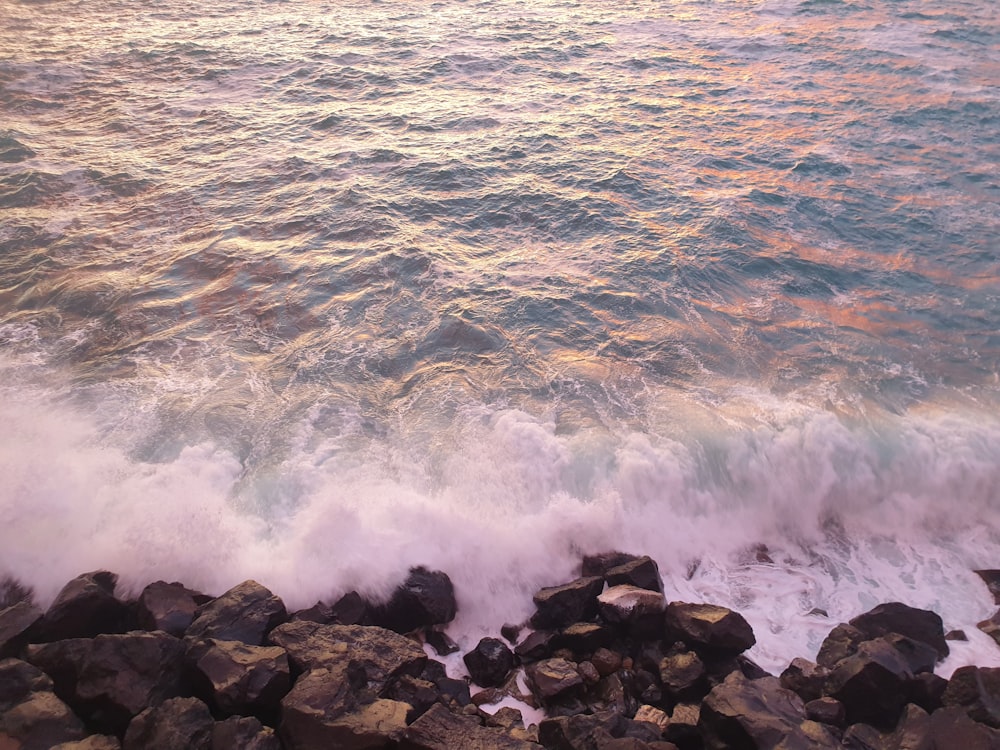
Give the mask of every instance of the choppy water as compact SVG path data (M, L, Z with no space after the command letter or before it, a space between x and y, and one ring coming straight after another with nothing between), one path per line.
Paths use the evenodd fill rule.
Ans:
M109 566L133 588L163 577L218 591L252 575L298 606L354 588L384 593L412 563L442 567L456 580L462 612L453 634L467 640L529 612L532 590L567 578L579 554L614 547L656 556L672 598L703 598L738 607L753 621L765 667L812 653L832 624L889 598L938 609L948 626L970 630L994 609L971 567L1000 567L1000 19L992 0L842 0L341 2L0 1L0 570L34 584L43 601L78 571ZM1000 663L1000 650L974 632L952 662ZM774 563L756 562L755 544L767 544Z

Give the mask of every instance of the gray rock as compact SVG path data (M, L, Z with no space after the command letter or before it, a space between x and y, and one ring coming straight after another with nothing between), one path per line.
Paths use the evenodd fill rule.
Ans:
M40 621L43 615L42 610L29 601L21 601L0 611L0 658L17 656L27 643L30 629Z

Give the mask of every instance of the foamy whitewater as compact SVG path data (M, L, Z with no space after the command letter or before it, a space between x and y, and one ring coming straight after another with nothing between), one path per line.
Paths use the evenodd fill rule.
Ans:
M815 651L833 625L889 599L935 610L972 640L955 643L943 674L963 664L1000 665L1000 649L974 625L997 610L974 568L1000 567L1000 22L993 0L731 0L727 2L445 0L441 2L6 1L0 16L0 573L30 584L44 605L71 576L103 567L120 573L126 592L164 578L216 593L252 577L298 608L356 589L380 597L418 563L450 573L461 611L449 631L464 647L529 614L534 590L574 578L581 554L615 549L654 556L671 599L712 601L744 612L759 639L750 655L771 671Z

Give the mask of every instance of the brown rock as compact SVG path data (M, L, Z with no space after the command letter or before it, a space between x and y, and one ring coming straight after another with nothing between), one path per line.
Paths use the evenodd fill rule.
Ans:
M662 593L628 584L612 586L597 597L599 614L605 621L613 623L627 623L634 622L645 616L657 615L663 611L666 605L665 599Z
M708 691L705 665L695 652L689 651L672 652L664 657L657 666L663 688L674 700L687 700L704 696Z
M863 722L885 727L894 725L907 699L908 686L913 677L905 658L884 638L862 642L855 654L840 661L831 672L824 693L844 703L848 724Z
M40 621L43 615L42 610L29 601L22 601L0 611L0 658L17 656L28 642L30 629Z
M840 661L855 653L859 645L867 639L864 633L851 625L842 623L834 627L821 645L816 661L818 665L832 670Z
M978 570L974 571L983 581L986 585L989 592L992 595L994 603L1000 605L1000 570L992 569L986 570Z
M137 604L137 615L139 627L150 631L161 630L177 637L183 637L187 629L193 622L198 605L207 603L212 598L187 588L180 583L167 583L163 581L157 581L146 586L140 595Z
M662 580L656 562L646 555L607 570L604 577L609 587L614 587L625 584L657 592L663 594Z
M605 648L599 648L594 653L590 660L593 664L601 676L605 677L618 671L622 665L622 658L620 654Z
M91 735L82 740L71 742L65 742L52 747L51 750L121 750L121 744L117 737L105 735Z
M735 655L753 646L756 642L751 627L739 613L717 605L677 602L671 602L666 609L666 624L668 637L673 640L680 640L697 649L708 649L715 652Z
M395 591L388 602L383 606L372 611L371 615L374 623L400 633L406 633L417 629L451 622L455 617L457 609L453 585L447 574L422 567L411 568L407 578Z
M941 617L934 612L915 608L898 602L892 602L879 605L867 612L852 619L849 624L861 631L869 640L892 633L896 633L932 646L940 659L949 655L949 647L944 637L944 630Z
M187 658L201 686L207 702L223 714L255 715L273 720L277 717L280 702L291 686L289 663L285 650L276 646L253 646L237 641L222 641L208 639L193 643L188 647Z
M961 708L975 721L1000 729L1000 668L982 668L974 666L966 666L956 669L942 696L942 701L945 706Z
M544 704L577 691L583 684L583 680L572 662L562 659L553 659L541 660L527 668L528 677L534 687L534 692Z
M400 745L400 750L539 750L537 745L513 737L499 728L483 726L473 719L454 715L443 706L439 704L434 706L416 721L406 730Z
M264 726L255 717L239 717L235 716L220 722L216 722L212 729L211 740L211 750L281 750L280 743L273 729Z
M793 691L805 702L813 701L822 696L829 674L829 669L818 665L805 659L796 657L779 677L782 687Z
M0 749L9 747L15 750L47 750L60 743L83 739L86 733L83 724L67 705L52 692L53 682L34 666L13 658L0 660Z
M843 704L838 700L828 697L821 697L810 701L805 704L805 711L807 718L817 722L842 728L845 724L846 714Z

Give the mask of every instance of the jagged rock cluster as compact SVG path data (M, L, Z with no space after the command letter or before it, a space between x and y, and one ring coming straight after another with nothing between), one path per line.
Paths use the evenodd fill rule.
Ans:
M503 625L500 638L484 638L463 657L472 681L450 677L441 662L428 657L425 643L442 655L458 650L441 628L456 616L454 591L446 574L415 567L386 604L374 605L353 592L335 603L289 614L279 597L250 580L213 599L176 583L153 582L131 603L115 597L116 576L103 570L71 580L45 613L22 591L8 585L0 614L0 749L107 750L340 749L463 750L787 750L842 747L858 750L1000 749L1000 670L964 666L948 681L933 674L934 664L949 652L940 616L897 603L884 604L832 629L814 662L796 658L780 676L771 676L742 654L756 642L751 628L739 613L707 603L666 602L658 569L650 558L611 553L584 559L581 578L536 592L534 616L524 625ZM547 719L526 728L517 709L482 710L508 696L545 710Z

